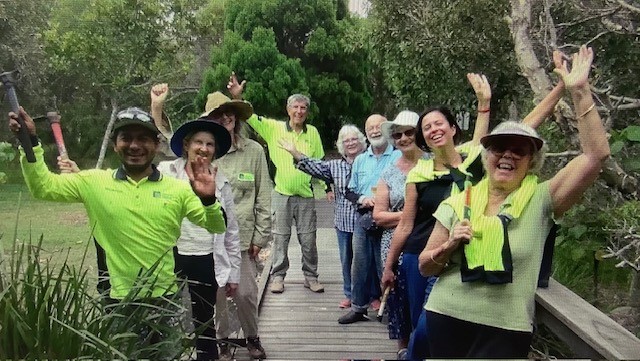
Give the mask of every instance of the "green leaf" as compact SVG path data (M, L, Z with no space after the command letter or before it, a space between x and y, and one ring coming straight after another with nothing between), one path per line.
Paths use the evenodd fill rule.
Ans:
M628 159L624 161L623 162L624 168L628 171L640 171L640 160L638 159Z
M625 130L626 136L629 141L638 142L640 142L640 126L635 126L631 125L633 126L628 126Z
M579 247L575 247L571 252L571 259L576 262L580 261L585 255L586 252L584 248Z
M577 240L579 240L587 231L587 227L584 225L577 225L569 229L569 234L574 238Z
M616 140L618 141L613 142L610 147L611 153L613 155L614 155L620 152L624 146L624 141Z

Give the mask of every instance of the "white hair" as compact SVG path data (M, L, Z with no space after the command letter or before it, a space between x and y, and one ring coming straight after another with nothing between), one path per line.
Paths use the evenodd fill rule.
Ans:
M345 124L347 125L342 126L339 132L338 137L336 143L336 147L339 153L343 156L345 156L344 146L343 142L346 136L350 134L356 134L357 138L363 149L366 149L366 138L359 128L354 125L350 124Z

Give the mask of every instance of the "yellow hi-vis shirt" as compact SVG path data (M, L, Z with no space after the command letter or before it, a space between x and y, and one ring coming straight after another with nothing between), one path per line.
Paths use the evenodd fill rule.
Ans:
M224 233L226 228L219 201L205 207L187 182L168 177L163 177L157 169L148 177L136 182L126 176L122 168L115 170L89 170L71 174L55 174L49 171L43 159L43 148L39 145L34 147L36 163L28 163L21 149L21 162L24 178L32 195L39 199L62 202L79 202L84 204L96 240L104 250L111 284L110 298L123 299L133 288L140 272L149 272L157 261L157 266L144 286L139 290L138 297L155 297L178 292L174 270L174 259L172 250L179 236L183 217L213 233Z
M288 122L279 121L258 116L254 114L247 121L250 126L267 142L269 155L276 168L275 183L275 191L286 196L300 196L306 198L313 198L313 193L311 183L311 176L303 172L296 169L292 155L287 151L281 148L278 142L279 139L284 139L294 144L298 151L310 158L320 159L324 157L324 152L320 136L316 128L312 125L305 123L302 132L297 133L289 126Z

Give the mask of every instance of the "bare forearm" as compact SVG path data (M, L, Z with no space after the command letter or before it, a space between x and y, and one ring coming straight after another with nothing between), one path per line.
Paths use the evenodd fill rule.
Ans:
M571 94L574 105L580 141L584 154L595 160L604 161L610 154L610 148L606 137L606 133L600 117L597 110L588 85L585 87L578 88L572 90Z
M535 129L549 116L552 114L555 107L558 102L561 98L565 89L563 81L560 81L534 108L523 120L522 122L530 126Z

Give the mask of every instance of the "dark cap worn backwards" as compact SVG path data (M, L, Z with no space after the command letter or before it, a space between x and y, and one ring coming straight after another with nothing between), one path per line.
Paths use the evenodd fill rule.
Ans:
M153 120L152 116L148 113L136 107L131 107L117 113L115 122L113 128L112 133L112 137L116 135L118 130L124 127L132 125L138 125L143 127L151 131L156 134L156 135L160 133Z

